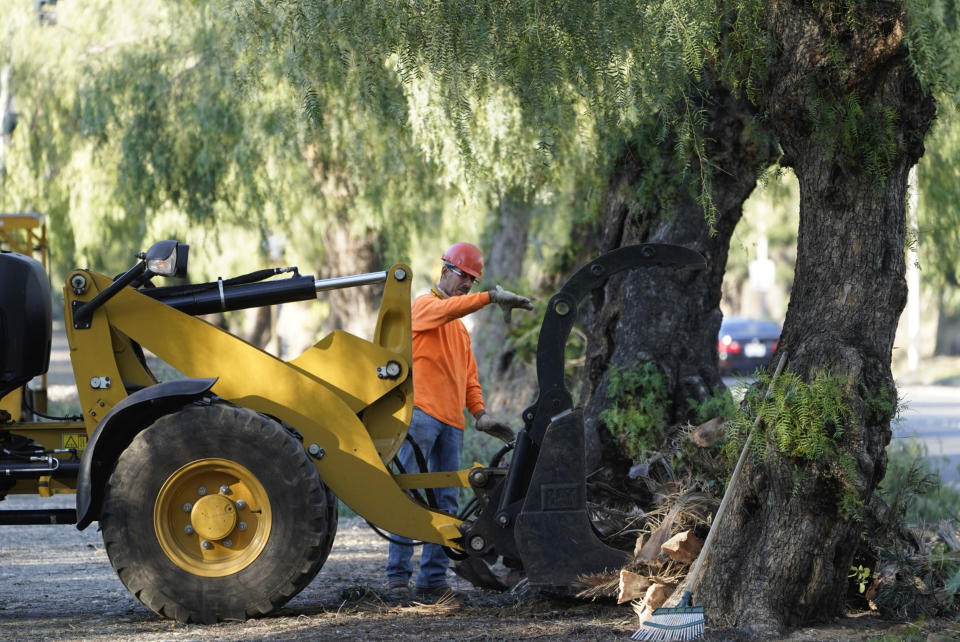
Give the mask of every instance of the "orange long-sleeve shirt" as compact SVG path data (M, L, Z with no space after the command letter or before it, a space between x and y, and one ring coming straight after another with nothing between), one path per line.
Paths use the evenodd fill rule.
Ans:
M417 297L412 306L414 404L436 419L460 429L464 428L463 407L467 408L472 415L484 409L482 391L478 378L476 361L471 348L470 336L461 318L490 304L490 293L486 291L445 298L435 287L432 292Z

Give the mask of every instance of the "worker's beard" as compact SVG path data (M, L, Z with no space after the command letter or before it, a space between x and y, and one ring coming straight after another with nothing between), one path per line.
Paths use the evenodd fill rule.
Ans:
M472 286L470 285L462 285L457 287L455 295L464 295L469 294Z

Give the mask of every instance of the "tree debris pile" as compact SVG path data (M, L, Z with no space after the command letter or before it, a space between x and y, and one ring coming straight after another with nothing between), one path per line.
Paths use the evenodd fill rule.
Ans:
M666 602L685 579L690 566L696 559L709 528L709 520L719 502L708 494L673 483L674 491L663 497L660 506L648 513L637 512L621 514L625 524L619 531L608 536L608 540L615 539L622 543L627 538L632 538L633 558L618 574L600 574L581 578L583 587L577 596L585 598L616 597L619 603L640 601L645 608L652 610ZM607 507L604 511L607 528L614 519L615 512Z
M713 419L700 426L681 429L681 446L676 441L662 452L647 453L644 461L632 467L621 484L614 484L608 477L593 482L593 490L604 498L603 505L590 505L594 523L608 542L622 549L634 548L632 560L618 572L580 577L579 597L588 599L615 598L619 604L630 603L643 622L656 608L676 602L709 531L723 490L723 469L718 449L722 441L723 423ZM878 491L862 512L863 535L854 566L850 570L848 605L850 612L874 611L886 619L906 620L924 616L935 617L953 616L960 612L960 540L956 520L941 520L935 525L911 527L905 522L909 504L938 481L909 470L904 479L891 479L887 489ZM637 502L630 508L627 498L632 494Z

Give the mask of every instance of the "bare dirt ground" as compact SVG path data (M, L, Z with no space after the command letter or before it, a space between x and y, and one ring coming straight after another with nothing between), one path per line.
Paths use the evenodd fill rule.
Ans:
M639 624L629 605L576 601L531 591L521 594L504 594L476 589L451 575L451 584L464 595L458 604L419 605L394 603L380 597L384 584L382 569L388 546L357 517L342 519L331 557L312 584L270 618L212 625L185 625L161 619L129 594L112 570L95 525L82 532L71 526L0 526L0 640L349 640L372 639L403 640L628 640ZM907 624L886 623L871 615L863 615L793 632L782 639L797 641L854 640L960 640L960 624L942 621ZM71 507L72 497L47 499L11 496L0 508ZM708 631L705 640L750 640L734 631Z

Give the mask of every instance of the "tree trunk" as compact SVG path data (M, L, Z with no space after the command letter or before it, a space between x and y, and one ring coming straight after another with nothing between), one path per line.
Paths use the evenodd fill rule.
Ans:
M510 328L505 323L500 309L496 306L488 306L474 315L475 327L471 334L486 406L493 412L516 428L520 427L520 414L536 397L536 377L534 365L515 358L515 350L507 341ZM481 287L488 289L500 284L507 289L517 288L526 254L530 217L530 206L519 194L500 189L496 217L487 230L489 248L486 254L483 278ZM522 321L529 312L518 310L513 313L513 324Z
M906 301L905 262L905 208L908 172L923 153L923 138L933 116L933 103L912 74L905 54L903 2L859 3L855 19L819 14L810 3L798 1L772 3L769 25L777 52L768 69L767 93L772 123L785 153L781 163L794 168L800 184L800 223L795 281L779 348L788 352L788 368L809 382L821 371L850 378L851 424L835 445L857 463L853 483L860 500L867 501L886 470L885 447L889 442L893 403L883 407L870 400L896 400L890 362L897 321ZM838 485L825 475L837 461L809 462L770 452L762 462L748 461L732 494L727 515L720 525L700 581L693 589L695 603L705 605L709 626L734 626L761 635L776 635L787 627L842 614L847 580L861 525L839 512ZM836 132L816 132L811 115L825 95L856 97L866 115L859 125L864 133L849 151L838 147ZM890 107L899 115L886 139L896 146L884 177L868 170L865 158L879 143L865 132Z
M602 464L622 469L630 463L616 441L600 423L598 415L608 404L609 365L622 369L648 361L656 363L666 377L670 402L669 421L673 423L686 419L688 397L702 402L722 383L718 370L716 344L721 318L719 302L731 235L742 214L742 205L756 185L757 170L775 162L775 147L770 140L749 130L755 111L717 85L712 85L707 110L709 158L722 170L715 172L712 195L717 208L717 219L712 232L692 189L677 179L681 171L673 153L672 141L654 143L654 135L625 149L616 163L609 184L598 252L636 243L664 243L680 245L699 251L706 258L707 270L696 272L659 268L637 270L611 278L605 287L595 291L584 311L589 346L582 395L584 401L588 472ZM690 174L697 174L695 162Z
M934 356L951 356L960 354L960 318L947 312L944 292L940 290L937 296L937 326Z
M379 241L375 232L369 231L359 239L350 234L348 222L344 221L341 225L330 225L323 235L323 254L322 263L323 275L317 278L338 277L384 270L387 266L383 265L381 258L376 249ZM320 295L330 302L330 314L323 324L325 332L341 329L362 338L371 339L374 333L383 285L376 285L331 290Z

